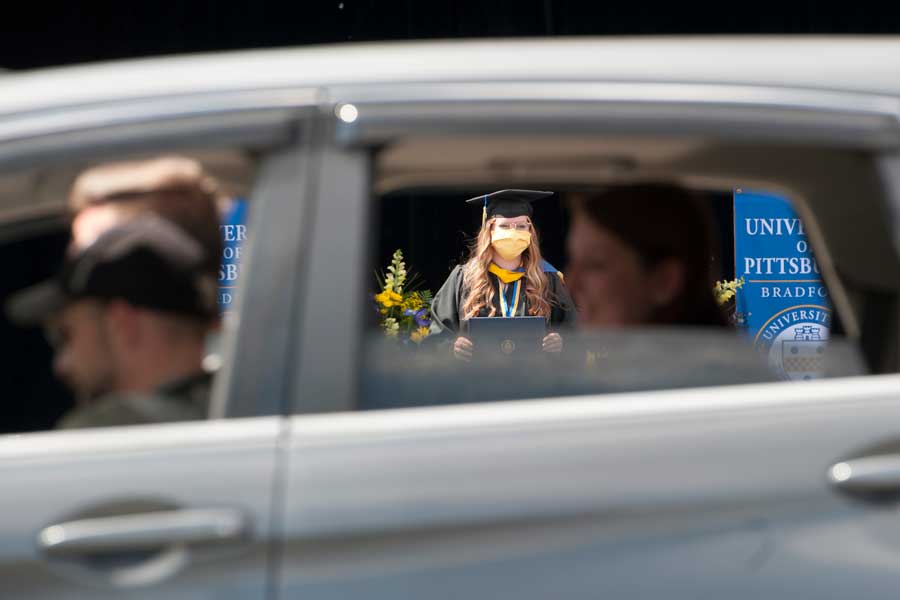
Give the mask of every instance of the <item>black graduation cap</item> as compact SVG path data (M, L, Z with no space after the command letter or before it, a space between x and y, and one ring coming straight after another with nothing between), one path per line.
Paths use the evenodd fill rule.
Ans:
M468 199L466 203L481 203L483 207L482 224L489 218L497 216L509 218L524 216L532 217L533 213L531 202L553 195L554 192L516 189L506 189Z

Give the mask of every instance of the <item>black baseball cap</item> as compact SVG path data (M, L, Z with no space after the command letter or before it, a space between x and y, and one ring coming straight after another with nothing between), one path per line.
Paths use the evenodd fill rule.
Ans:
M466 202L483 206L485 219L489 219L498 216L509 218L524 216L533 216L532 202L553 195L553 192L545 191L514 189L506 189L468 199Z
M73 301L90 298L104 300L121 299L135 306L193 317L210 319L218 315L217 300L217 283L206 267L208 258L202 246L175 224L156 216L143 216L104 232L93 243L65 261L59 273L51 279L16 293L6 304L6 311L12 321L21 325L39 324Z

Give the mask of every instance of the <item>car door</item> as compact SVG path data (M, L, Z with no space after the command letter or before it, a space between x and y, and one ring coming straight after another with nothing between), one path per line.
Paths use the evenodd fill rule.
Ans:
M4 437L0 442L0 470L10 485L3 501L3 543L2 568L5 592L13 597L54 598L115 598L128 591L133 597L219 597L262 596L265 590L276 445L279 431L278 417L257 419L113 428L108 430L41 433Z
M282 245L269 244L265 235L250 235L248 252L243 261L249 288L238 287L236 305L228 316L221 353L214 353L222 364L214 385L213 420L0 436L0 476L7 485L0 501L0 575L4 598L258 598L270 593L277 484L278 451L284 424L278 392L282 377L278 361L290 355L290 340L271 327L289 320L294 298L280 286L294 286L297 251L302 236L294 229ZM73 157L119 158L122 152L153 153L200 145L252 145L262 163L251 194L250 228L280 236L278 224L299 222L307 178L307 144L299 108L250 110L243 99L237 111L210 116L204 99L198 102L161 98L144 106L148 113L128 112L128 123L85 123L74 115L71 129L22 137L22 127L13 141L0 140L0 155L12 164L64 164ZM56 127L67 120L57 112Z
M310 296L297 321L298 333L305 336L290 394L295 403L288 442L283 562L279 584L282 597L450 598L469 597L561 598L632 597L893 597L898 577L900 530L893 504L880 504L896 490L892 444L898 437L900 376L888 374L795 383L765 383L537 399L527 401L348 412L358 406L367 348L361 336L364 309L352 299L365 296L367 215L371 210L372 163L363 143L367 121L383 133L394 118L407 132L419 128L432 135L451 121L454 135L465 131L466 114L475 114L473 128L490 131L511 122L522 128L548 107L512 107L505 87L495 107L444 103L435 108L414 103L368 112L362 94L347 99L359 104L354 126L337 122L340 143L325 152L308 268ZM672 117L674 108L661 97L655 124L681 131L695 127L709 136L712 121L721 125L731 107L707 107L682 120ZM425 403L460 380L423 377L406 382L395 377L393 390L412 385ZM788 122L773 128L763 105L756 136L767 127L784 141L793 134ZM604 118L601 99L588 119L579 126L587 132ZM556 128L573 126L577 110L566 103ZM799 128L826 116L812 110L795 114ZM797 158L790 147L771 159L782 166ZM413 360L391 372L399 377L417 370ZM622 97L614 93L611 116L617 117ZM635 104L627 117L642 123ZM816 137L833 141L824 125ZM340 241L327 233L342 225ZM624 121L617 119L612 130L621 133ZM745 126L754 115L742 111ZM884 263L897 264L893 253Z
M683 590L691 596L757 598L764 595L842 598L864 588L866 597L890 597L896 580L897 526L894 512L845 495L827 479L830 468L875 441L896 439L898 376L885 376L791 386L780 384L743 386L738 389L687 390L477 406L442 407L296 418L292 424L291 463L288 491L286 566L282 572L284 596L453 598L468 595L527 598L589 598L604 595L657 597Z

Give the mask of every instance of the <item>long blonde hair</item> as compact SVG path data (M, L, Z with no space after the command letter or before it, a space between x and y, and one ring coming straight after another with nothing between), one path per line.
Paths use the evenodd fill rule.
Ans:
M492 261L491 232L495 219L491 218L484 224L471 246L468 260L463 266L463 286L465 298L460 312L464 320L478 315L482 309L489 309L488 316L496 316L497 311L493 301L495 293L490 280L489 267ZM550 317L551 309L549 282L543 268L543 260L540 252L538 232L532 223L531 234L531 243L522 255L522 263L525 270L524 289L528 307L528 313L533 316Z

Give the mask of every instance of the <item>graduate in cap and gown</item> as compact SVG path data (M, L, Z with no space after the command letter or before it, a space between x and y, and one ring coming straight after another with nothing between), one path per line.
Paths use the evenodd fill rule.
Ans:
M470 360L474 347L473 343L465 334L465 322L472 317L506 317L543 316L548 322L548 332L542 340L542 347L545 352L560 353L564 342L558 330L575 324L575 307L564 283L563 275L543 259L540 251L538 233L532 221L532 202L550 196L552 192L525 190L503 190L466 200L482 206L482 226L471 248L469 258L464 264L456 266L435 296L432 305L432 333L456 336L451 345L454 356L463 360Z

